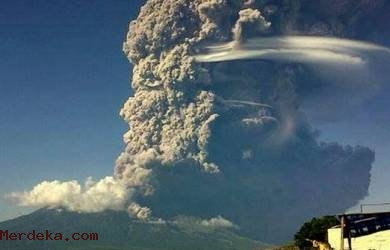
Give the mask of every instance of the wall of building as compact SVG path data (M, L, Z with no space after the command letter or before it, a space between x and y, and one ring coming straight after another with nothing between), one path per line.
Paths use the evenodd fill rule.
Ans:
M355 238L352 238L351 241L352 250L390 250L390 229L385 231L379 232L368 235ZM339 228L334 228L328 229L328 241L331 246L336 250L340 250L341 233L341 229ZM348 240L344 238L344 250L348 250Z

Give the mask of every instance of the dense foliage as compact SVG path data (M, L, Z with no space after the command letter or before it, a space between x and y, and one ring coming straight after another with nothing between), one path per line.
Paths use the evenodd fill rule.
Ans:
M311 246L310 242L306 241L306 239L322 241L327 241L327 229L340 224L340 222L333 216L323 216L325 217L318 218L314 218L310 221L303 224L299 231L295 234L295 242L296 244L300 249Z

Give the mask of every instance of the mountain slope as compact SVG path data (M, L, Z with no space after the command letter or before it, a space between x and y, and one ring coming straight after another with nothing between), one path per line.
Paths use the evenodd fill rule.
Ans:
M127 213L123 212L108 211L100 213L88 214L81 214L60 210L40 209L33 213L11 220L0 223L0 230L11 232L29 233L35 230L36 234L41 232L45 235L47 229L52 235L53 239L56 233L62 233L62 240L27 240L24 235L22 240L0 240L0 249L27 249L31 250L38 249L97 249L118 250L122 249L145 250L189 250L193 249L200 250L214 250L225 249L229 250L242 249L254 249L259 250L269 248L269 245L264 244L239 236L234 230L203 226L195 223L193 219L186 219L179 223L164 223L160 222L150 223L144 223L134 220L129 219ZM80 233L74 237L81 237L81 233L98 233L98 241L76 241L71 239L72 233ZM70 241L64 241L67 237Z

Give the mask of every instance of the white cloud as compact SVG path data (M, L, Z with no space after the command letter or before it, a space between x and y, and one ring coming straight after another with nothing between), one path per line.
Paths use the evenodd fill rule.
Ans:
M283 37L255 38L243 43L238 43L235 41L221 45L208 47L208 53L194 56L198 62L216 62L237 60L260 59L307 63L313 63L329 65L333 64L354 66L364 65L366 57L370 57L370 53L376 52L390 54L390 49L384 47L369 43L344 39L325 37L301 36L287 36Z
M217 216L219 217L215 217L208 220L203 220L199 223L203 226L214 228L232 228L236 226L233 223L226 219L221 216Z
M125 208L125 204L130 195L130 190L128 190L123 182L114 178L115 177L108 176L96 182L89 178L85 181L85 185L83 188L76 180L63 182L58 180L50 181L44 181L34 187L29 191L11 193L9 197L15 200L20 206L37 207L44 207L57 208L61 207L71 211L84 212L100 212L107 209L122 210Z

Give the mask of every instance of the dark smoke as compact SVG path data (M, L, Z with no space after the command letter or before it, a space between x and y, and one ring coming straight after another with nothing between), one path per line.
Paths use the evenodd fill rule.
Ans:
M129 125L129 130L124 136L125 150L117 159L114 177L109 177L97 182L88 181L84 187L76 182L43 182L28 192L13 194L23 206L62 206L68 209L83 212L97 212L108 208L119 210L127 207L130 215L145 220L159 218L170 220L179 216L196 216L202 225L236 226L245 234L263 241L280 242L290 239L304 221L314 216L343 212L366 196L370 180L370 170L375 157L374 152L366 147L324 143L319 140L320 132L310 124L309 117L338 119L341 114L332 109L343 110L343 101L355 84L344 81L345 68L338 72L341 80L334 82L325 76L332 74L319 71L306 64L254 60L211 63L199 63L193 58L209 45L234 41L243 44L253 38L263 42L265 37L306 36L328 36L366 41L386 46L390 36L390 2L383 0L284 0L149 0L142 8L137 19L131 22L124 46L124 52L134 66L132 82L134 93L124 105L120 113ZM356 76L347 81L360 81Z
M139 191L136 201L143 206L150 208L154 217L171 218L180 215L197 216L203 218L222 216L240 227L243 232L258 239L277 242L290 238L304 220L316 215L339 213L352 206L366 195L370 180L370 171L374 158L374 152L363 146L343 146L337 143L323 143L319 141L319 132L311 126L301 106L310 93L320 90L319 85L308 81L315 78L312 71L304 65L256 61L224 62L212 64L196 63L192 55L209 44L234 40L241 41L257 36L284 35L309 35L334 36L382 43L389 34L385 24L390 4L383 1L337 1L337 5L324 1L251 1L217 0L149 0L141 10L139 17L132 23L123 49L134 66L133 86L135 93L124 106L122 114L131 127L125 138L127 147L117 165L116 176L129 182L132 188L133 172L150 171L145 185L150 187ZM151 156L141 164L135 164L135 159L144 154Z

